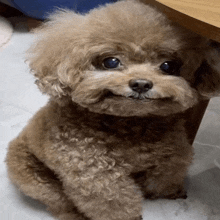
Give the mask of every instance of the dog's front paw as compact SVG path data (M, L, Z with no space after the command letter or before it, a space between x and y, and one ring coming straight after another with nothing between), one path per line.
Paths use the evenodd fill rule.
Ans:
M63 213L56 217L60 220L89 220L88 218L84 217L84 216L77 213L71 212L67 212L69 213Z
M134 219L135 220L143 220L142 216L140 216Z
M164 196L165 199L169 199L173 200L178 199L187 199L187 192L184 190L180 190L176 192L176 193Z
M179 199L187 199L187 192L185 190L179 189L177 192L168 194L159 194L149 193L145 193L144 197L147 199L151 200L160 199L168 199L172 200Z

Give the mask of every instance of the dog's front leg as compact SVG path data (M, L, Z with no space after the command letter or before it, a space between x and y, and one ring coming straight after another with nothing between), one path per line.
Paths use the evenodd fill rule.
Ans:
M69 196L79 210L80 211L93 220L138 220L142 219L141 217L142 201L142 196L139 190L135 185L132 179L127 176L120 175L120 171L116 172L116 171L107 170L99 173L97 173L93 176L89 173L83 173L76 175L71 179L71 177L65 175L63 180L65 193Z

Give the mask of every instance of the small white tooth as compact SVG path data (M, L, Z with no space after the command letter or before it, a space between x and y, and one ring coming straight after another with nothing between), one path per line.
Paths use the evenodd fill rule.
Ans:
M143 94L140 94L138 98L140 99L144 99L144 98Z
M101 109L105 110L109 108L109 104L105 103L101 105Z

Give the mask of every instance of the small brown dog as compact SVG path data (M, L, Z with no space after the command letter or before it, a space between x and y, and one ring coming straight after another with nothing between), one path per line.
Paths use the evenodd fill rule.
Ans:
M211 46L209 41L174 24L158 11L138 1L128 0L106 5L93 10L89 14L82 15L66 10L58 12L36 32L39 39L31 49L29 57L30 66L37 80L37 84L42 92L50 95L50 102L36 114L19 136L11 142L7 156L7 162L9 177L25 194L44 203L57 218L63 220L136 220L141 219L142 198L146 197L151 198L182 198L186 196L183 186L184 178L193 157L193 150L188 140L185 127L185 121L181 119L181 114L195 105L201 100L220 94L220 60L216 50Z

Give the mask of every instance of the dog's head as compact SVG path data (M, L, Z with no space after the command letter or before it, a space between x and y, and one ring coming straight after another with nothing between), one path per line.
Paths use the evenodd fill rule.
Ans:
M85 15L80 15L70 11L60 11L51 16L49 21L44 24L37 32L38 41L30 50L29 60L31 69L37 78L37 83L42 92L49 94L53 99L57 99L61 104L70 100L94 112L122 116L145 116L149 114L160 115L167 115L183 111L195 105L201 99L208 98L220 94L220 58L217 50L211 46L209 41L185 29L181 28L169 21L166 17L156 10L137 1L129 0L107 5L96 9Z

